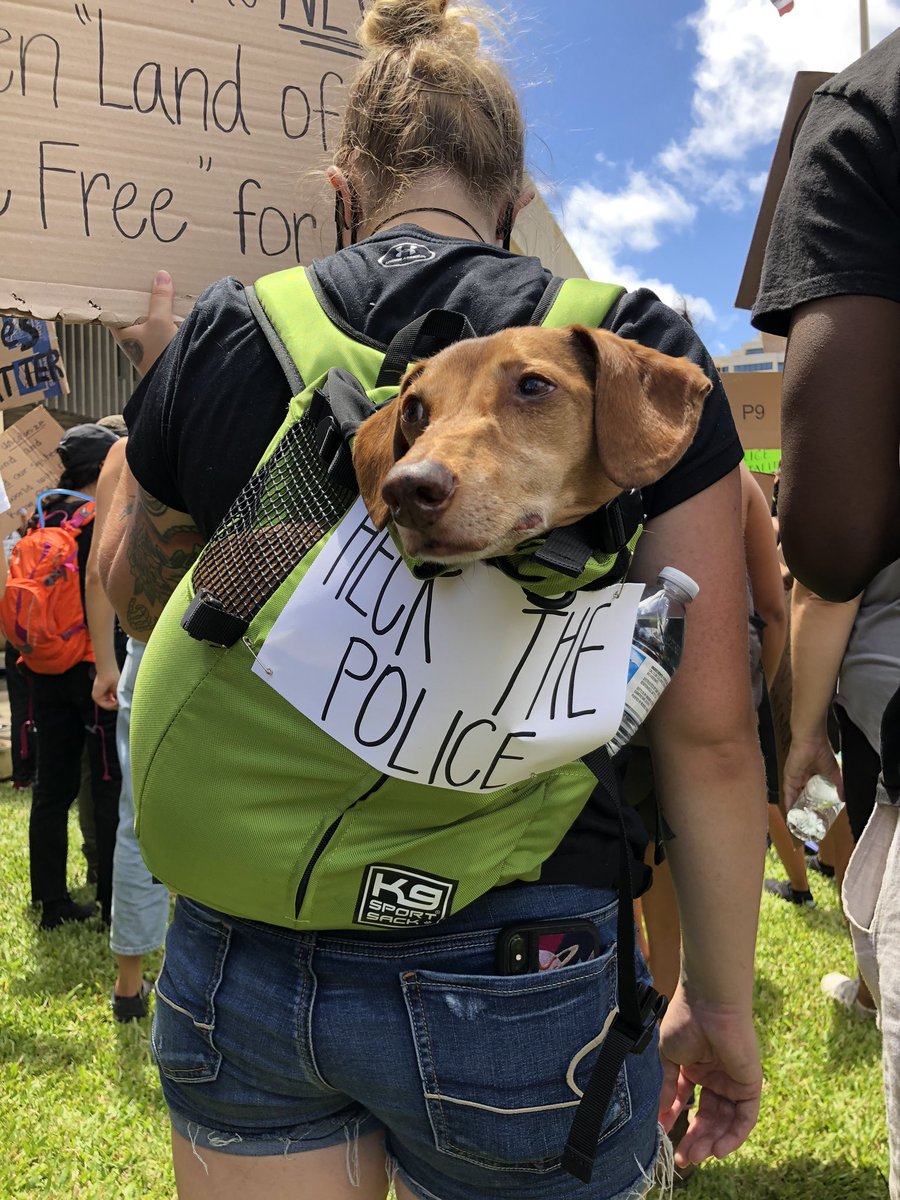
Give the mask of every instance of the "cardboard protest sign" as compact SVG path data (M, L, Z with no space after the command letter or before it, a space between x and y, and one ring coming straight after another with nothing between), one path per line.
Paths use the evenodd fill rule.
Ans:
M155 0L151 7L129 1L5 0L0 38L0 138L4 147L4 169L0 186L0 311L46 318L127 323L145 314L151 277L161 266L173 274L182 315L207 284L230 273L250 283L261 274L312 260L334 248L333 193L319 170L331 160L348 86L361 55L355 37L365 0Z
M744 455L744 461L751 472L761 474L774 475L779 469L781 457L781 449L755 449L746 451Z
M720 378L726 393L741 442L745 450L770 450L780 448L781 392L783 376L781 371L761 371L757 372L723 374Z
M0 434L0 476L4 482L10 507L7 512L0 514L0 539L19 527L19 510L25 508L29 514L35 509L36 495L58 484L63 465L55 451L65 430L43 409L38 407Z
M69 391L55 330L52 324L32 318L3 317L0 321L0 409L8 409L61 397Z
M787 172L794 144L807 114L814 91L833 76L830 72L801 71L795 76L778 140L760 206L750 246L735 301L735 307L748 310L752 309L759 287L766 246L777 203Z
M425 581L416 579L399 554L388 531L376 531L359 499L307 570L256 656L253 671L313 722L382 773L412 782L485 794L578 759L614 736L622 715L634 623L643 588L638 583L573 594L554 607L538 603L496 568L475 561L456 574Z

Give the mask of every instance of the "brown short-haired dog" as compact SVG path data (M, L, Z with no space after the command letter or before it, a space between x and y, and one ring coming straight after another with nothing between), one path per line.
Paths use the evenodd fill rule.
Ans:
M613 499L621 491L651 484L672 468L691 444L710 383L700 367L602 331L573 326L560 329L517 327L488 337L462 341L411 368L404 376L397 399L361 425L354 447L354 463L361 493L373 520L381 527L392 517L408 556L447 563L505 555L527 539L573 523Z

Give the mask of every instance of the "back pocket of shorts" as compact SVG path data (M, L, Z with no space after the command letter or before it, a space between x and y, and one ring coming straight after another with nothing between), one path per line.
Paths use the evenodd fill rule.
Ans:
M182 1083L210 1082L217 1077L222 1057L214 1043L215 1013L215 996L221 980L230 939L230 926L205 910L179 897L174 918L167 936L163 967L156 984L157 998L151 1036L153 1052L161 1073L170 1080Z
M413 1030L426 1103L438 1150L485 1168L541 1173L557 1169L579 1099L599 1051L607 1022L615 1006L616 968L614 948L597 960L554 971L517 977L467 976L428 971L407 972L401 981ZM604 1122L601 1141L616 1132L632 1115L626 1068L622 1068Z

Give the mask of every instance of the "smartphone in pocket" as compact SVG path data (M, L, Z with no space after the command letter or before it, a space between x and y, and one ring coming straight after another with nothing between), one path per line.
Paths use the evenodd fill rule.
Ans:
M498 936L496 951L496 970L499 975L517 975L558 969L595 958L599 952L599 935L593 923L585 919L522 922L505 927Z

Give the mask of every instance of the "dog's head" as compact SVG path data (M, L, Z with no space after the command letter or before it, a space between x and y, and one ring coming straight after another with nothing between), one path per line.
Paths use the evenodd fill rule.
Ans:
M447 564L508 554L519 544L556 527L572 524L628 489L646 486L670 470L691 444L710 382L699 367L605 332L573 326L564 329L514 328L489 337L459 342L406 372L396 400L367 420L359 429L354 446L354 463L362 497L378 528L393 518L407 556Z

